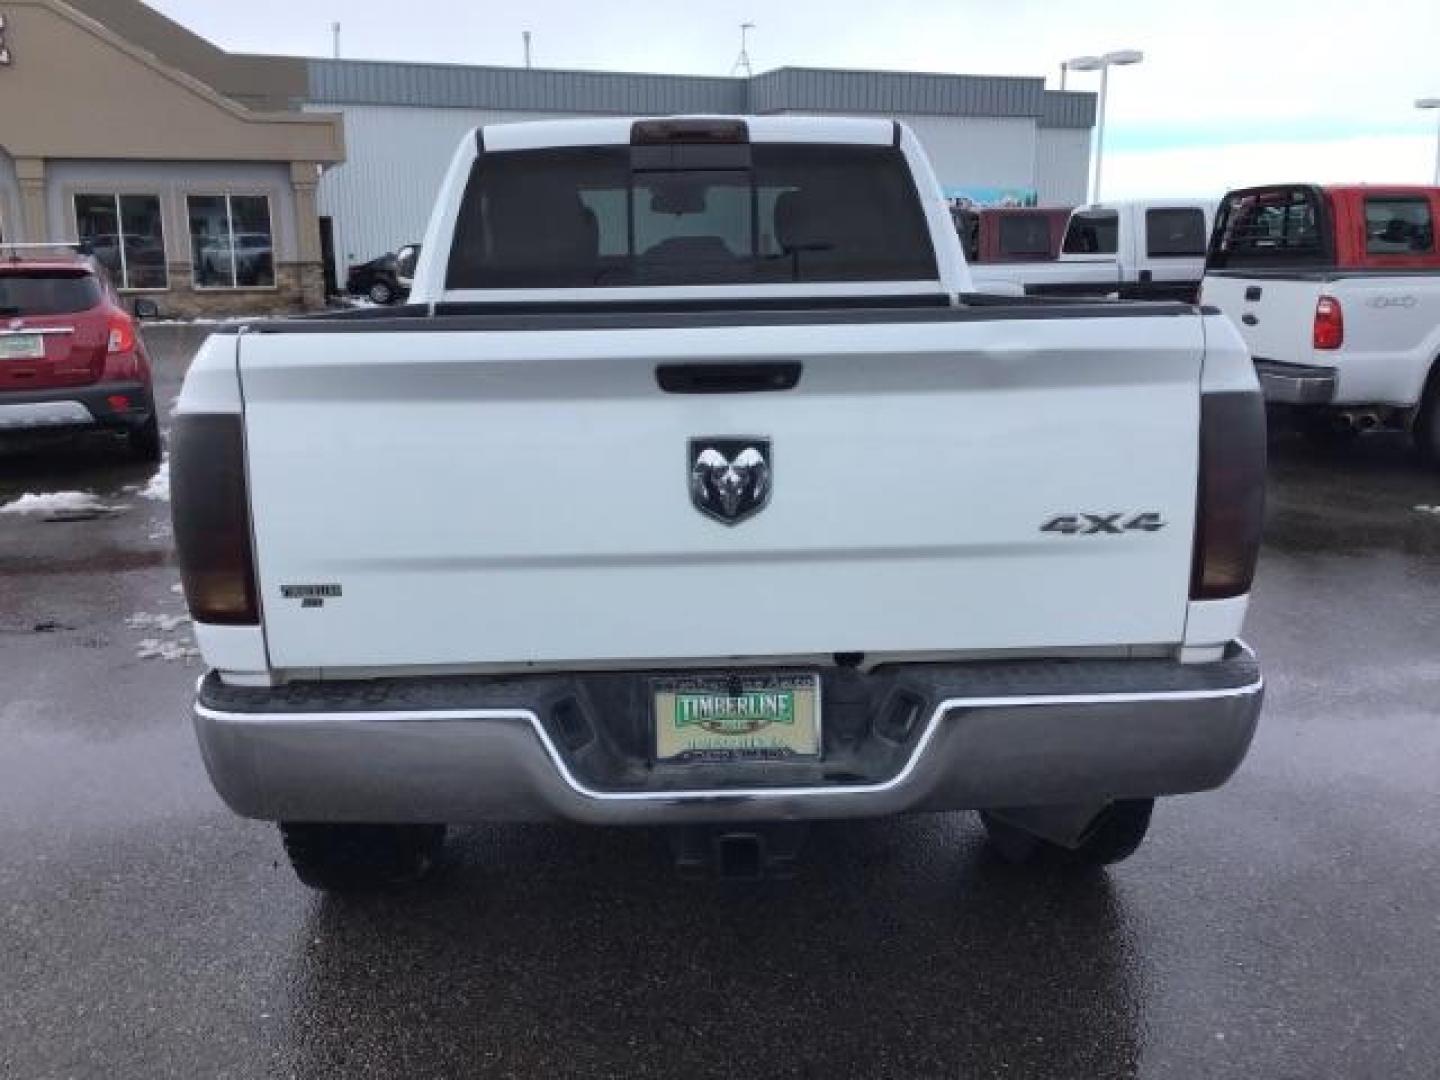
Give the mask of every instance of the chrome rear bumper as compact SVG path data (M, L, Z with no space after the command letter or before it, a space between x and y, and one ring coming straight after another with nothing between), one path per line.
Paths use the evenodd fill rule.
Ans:
M1295 364L1255 358L1254 365L1265 399L1270 402L1287 404L1322 405L1331 403L1336 395L1338 384L1338 373L1332 368Z
M541 702L395 709L377 705L342 711L294 708L291 690L224 688L212 673L202 684L195 721L203 756L217 791L237 814L274 821L463 822L563 819L592 824L637 824L870 817L909 811L1049 805L1175 794L1219 787L1242 761L1255 731L1264 685L1252 653L1236 644L1224 659L1205 666L1152 661L1071 661L1071 675L1093 663L1104 673L1127 664L1147 666L1151 687L1054 693L1052 676L1033 679L1040 692L1026 691L1028 662L995 665L971 680L985 692L937 699L893 773L861 784L843 778L799 785L766 783L767 765L733 766L723 785L662 787L645 780L644 762L635 762L635 782L606 788L590 780L545 720ZM942 685L966 680L971 665L916 665ZM510 681L495 696L523 699L540 680ZM1212 669L1197 681L1194 668Z

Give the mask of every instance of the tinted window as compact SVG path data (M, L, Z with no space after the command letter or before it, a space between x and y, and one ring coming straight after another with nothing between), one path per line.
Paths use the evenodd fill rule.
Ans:
M262 195L193 195L186 197L195 284L198 288L269 288L275 285L273 246L268 198Z
M1203 210L1191 208L1166 208L1146 210L1147 254L1152 257L1181 256L1201 257L1206 253L1207 240Z
M1221 208L1207 265L1218 268L1234 265L1315 265L1329 261L1317 195L1307 188L1282 188L1255 192L1237 192L1227 197Z
M1001 254L1016 256L1046 256L1051 255L1050 227L1048 218L1043 215L1021 214L1006 214L999 217L998 240Z
M446 281L449 288L520 288L906 280L934 279L937 271L922 210L902 155L894 148L814 145L758 145L692 149L725 151L693 156L699 167L680 167L662 155L633 153L628 146L489 153L476 162L461 207Z
M1365 199L1366 251L1371 254L1409 254L1434 251L1434 231L1429 201L1421 197L1374 197Z
M102 295L100 284L96 277L87 273L52 272L25 272L0 274L0 315L6 316L71 314L88 310L98 305Z
M1092 212L1076 212L1070 219L1063 246L1064 254L1113 254L1117 252L1118 230L1118 214L1113 211L1096 211Z
M97 260L105 266L114 285L122 289L163 289L169 286L160 199L154 195L77 194L74 199L78 239L87 243Z

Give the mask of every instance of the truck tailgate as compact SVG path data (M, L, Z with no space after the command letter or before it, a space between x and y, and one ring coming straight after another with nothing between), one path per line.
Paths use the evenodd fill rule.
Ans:
M1203 281L1203 301L1216 306L1232 320L1255 359L1295 364L1325 363L1325 353L1316 354L1311 345L1316 302L1321 292L1321 284L1314 280L1210 274Z
M441 330L358 327L356 332L241 334L239 349L257 563L271 665L289 668L673 659L1174 643L1182 638L1192 561L1202 324L1195 316L851 321L821 313L808 325L713 325L580 329ZM725 525L691 503L692 439L769 440L769 502L746 521ZM671 393L656 384L659 364L799 362L803 371L795 389L745 393ZM1164 528L1122 528L1139 514L1156 514ZM1083 528L1042 527L1071 514Z

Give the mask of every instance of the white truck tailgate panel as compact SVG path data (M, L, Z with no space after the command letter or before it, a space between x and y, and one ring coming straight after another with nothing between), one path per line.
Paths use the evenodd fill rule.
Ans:
M239 341L251 494L268 650L273 667L294 668L628 660L1169 643L1183 638L1193 531L1202 328L1194 316L832 324L648 329L248 334ZM690 502L688 440L703 436L766 436L772 441L773 493L765 510L732 527L704 517ZM801 360L801 384L790 392L693 395L662 393L654 375L658 362ZM1058 514L1160 514L1163 530L1071 535L1040 528ZM320 607L282 596L285 585L339 585Z

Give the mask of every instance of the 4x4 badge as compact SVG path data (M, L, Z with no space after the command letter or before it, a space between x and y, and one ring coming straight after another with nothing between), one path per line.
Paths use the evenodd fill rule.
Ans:
M726 436L690 439L688 455L689 484L692 502L698 510L721 523L735 525L759 512L768 502L772 485L772 452L770 438Z

